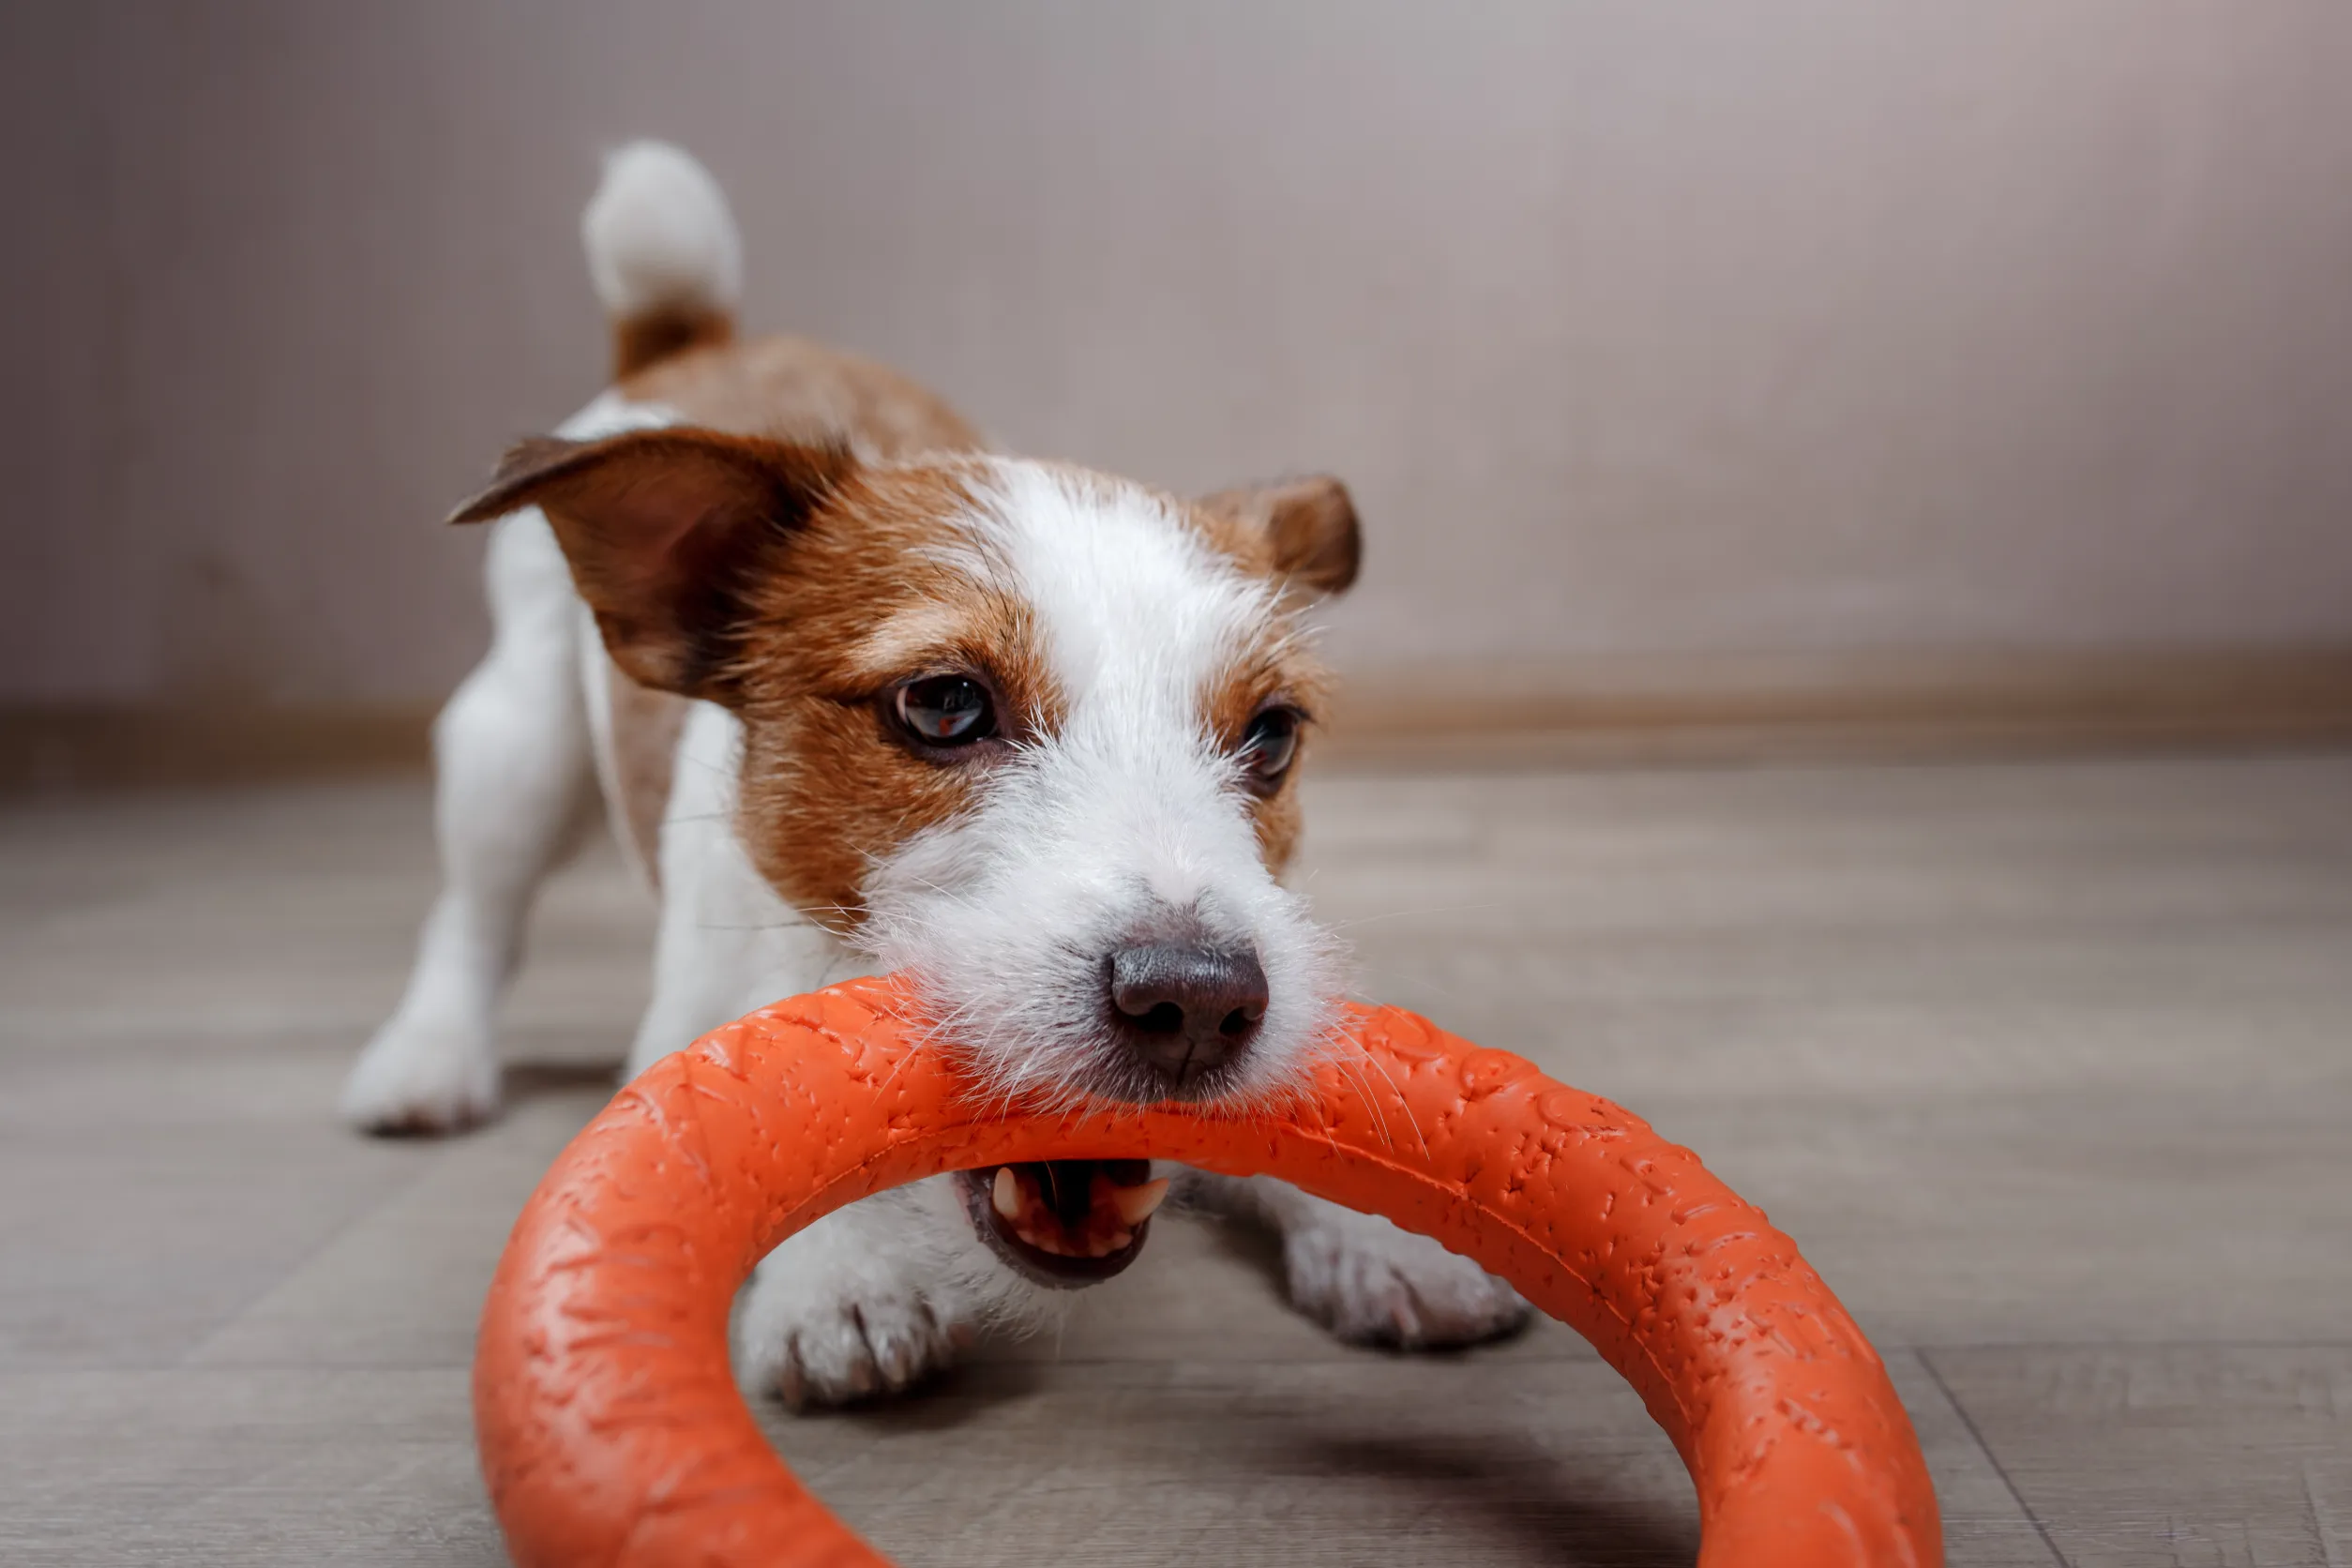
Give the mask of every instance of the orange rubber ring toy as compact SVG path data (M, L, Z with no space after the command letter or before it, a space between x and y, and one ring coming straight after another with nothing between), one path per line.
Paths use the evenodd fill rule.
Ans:
M1478 1048L1395 1008L1351 1008L1343 1028L1365 1060L1324 1065L1297 1108L1277 1117L1222 1118L1176 1107L1046 1115L985 1112L934 1048L911 994L888 979L854 982L763 1009L657 1064L623 1091L561 1155L521 1214L495 1276L480 1326L473 1386L480 1456L496 1512L520 1568L644 1568L669 1564L888 1568L794 1480L761 1435L732 1380L726 1341L731 1301L760 1258L800 1227L874 1191L948 1170L1053 1158L1163 1158L1232 1174L1266 1173L1431 1236L1513 1282L1536 1306L1577 1329L1636 1390L1683 1457L1698 1491L1704 1568L1935 1568L1943 1561L1937 1501L1914 1433L1877 1353L1790 1241L1682 1150L1611 1103L1557 1083L1509 1052Z

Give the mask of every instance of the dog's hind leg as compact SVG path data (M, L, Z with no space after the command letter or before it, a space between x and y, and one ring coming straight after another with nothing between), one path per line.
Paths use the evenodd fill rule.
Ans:
M579 668L584 628L566 565L543 517L531 510L499 521L490 542L486 574L495 631L491 651L455 693L435 724L436 814L444 887L423 927L415 967L398 1009L369 1043L345 1083L340 1106L347 1120L375 1132L445 1132L481 1121L498 1107L499 1073L493 1021L496 1005L520 953L528 911L540 882L580 837L593 772Z

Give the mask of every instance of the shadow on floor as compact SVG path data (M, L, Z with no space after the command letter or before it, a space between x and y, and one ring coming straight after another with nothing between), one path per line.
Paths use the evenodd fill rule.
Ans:
M1402 1436L1356 1437L1302 1433L1317 1466L1380 1478L1397 1486L1426 1493L1430 1509L1458 1516L1464 1536L1509 1536L1512 1560L1554 1561L1565 1568L1682 1568L1696 1559L1700 1538L1695 1515L1678 1517L1564 1471L1557 1456L1504 1437L1440 1442Z
M511 1063L505 1067L502 1079L504 1104L511 1108L535 1098L572 1095L597 1089L609 1093L619 1087L620 1072L617 1064L591 1063Z

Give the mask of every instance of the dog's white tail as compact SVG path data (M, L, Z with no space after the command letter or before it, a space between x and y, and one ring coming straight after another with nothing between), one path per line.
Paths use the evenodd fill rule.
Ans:
M723 192L710 173L687 153L668 143L642 139L624 145L608 156L599 188L582 214L581 233L592 282L614 326L616 379L676 353L731 338L741 288L741 241Z

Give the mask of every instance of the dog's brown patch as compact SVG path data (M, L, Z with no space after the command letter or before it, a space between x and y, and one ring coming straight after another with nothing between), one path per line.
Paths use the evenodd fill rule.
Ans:
M652 308L618 319L613 323L614 379L622 382L658 363L690 350L713 348L730 342L734 331L731 315L702 309L672 306Z
M746 733L741 821L743 838L763 875L803 911L839 930L860 923L867 873L909 838L960 813L1003 746L988 742L946 763L920 757L893 732L887 707L899 684L935 673L972 673L994 689L1003 728L1015 733L1049 734L1063 723L1067 701L1050 675L1031 607L952 565L975 475L958 464L867 468L838 490L747 598L747 632L734 682Z
M632 400L662 405L689 424L741 435L769 435L824 448L851 449L881 460L979 448L981 436L941 400L887 368L801 339L780 337L734 341L731 318L714 313L667 309L646 311L614 324L618 391ZM611 692L611 749L607 774L616 795L613 816L628 834L649 876L658 884L658 834L674 781L675 752L686 711L679 697L641 683L626 665L615 659Z
M840 444L869 459L894 461L925 454L979 450L986 443L944 402L916 384L882 366L799 339L769 337L680 354L622 381L618 388L627 399L672 409L684 422L715 430L815 445Z
M916 755L888 726L885 704L899 683L931 673L972 672L998 692L1007 726L1048 734L1060 724L1065 704L1048 674L1029 607L952 564L974 475L958 462L869 466L837 449L671 426L581 444L542 439L517 447L491 488L456 516L473 521L535 504L547 515L616 664L646 686L733 708L744 721L746 753L741 777L742 837L763 876L812 917L841 929L862 918L862 885L873 860L967 805L975 776L1002 746L946 765ZM627 813L632 832L656 824L649 797Z
M1282 873L1295 854L1303 824L1297 779L1306 755L1315 717L1325 704L1330 681L1325 668L1295 642L1270 627L1265 639L1220 675L1203 700L1210 733L1223 751L1237 752L1252 721L1266 708L1278 704L1293 707L1305 716L1294 761L1278 789L1252 800L1250 809L1262 857L1271 870Z

